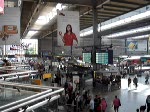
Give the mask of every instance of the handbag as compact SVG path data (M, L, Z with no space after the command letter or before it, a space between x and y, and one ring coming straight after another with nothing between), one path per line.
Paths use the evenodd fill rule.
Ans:
M121 106L121 103L119 99L119 106Z

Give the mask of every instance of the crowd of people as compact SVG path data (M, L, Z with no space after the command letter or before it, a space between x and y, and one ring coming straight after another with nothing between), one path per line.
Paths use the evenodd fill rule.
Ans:
M109 75L111 76L104 76L96 78L95 77L95 82L97 82L103 85L108 87L108 91L112 91L112 87L114 86L115 87L120 88L121 84L121 78L118 74L118 76L114 75Z
M84 110L89 110L89 112L106 112L107 106L108 105L105 99L106 98L103 98L99 95L95 95L95 97L94 97L90 94L90 90L85 90L83 87L82 91L80 91L77 89L74 90L71 82L66 82L64 87L65 89L65 97L66 101L67 109L68 112L71 112L72 109L74 109L74 112L82 112ZM114 111L117 112L118 112L119 108L121 105L120 99L116 96L115 96L114 100L112 102L113 108L114 106Z

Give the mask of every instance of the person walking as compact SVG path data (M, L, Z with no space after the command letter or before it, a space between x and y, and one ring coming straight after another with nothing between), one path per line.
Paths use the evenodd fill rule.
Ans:
M108 92L112 91L111 90L112 83L113 82L109 81L108 86Z
M148 95L146 99L147 108L147 112L150 112L150 95Z
M128 81L128 89L130 87L131 83L131 78L129 76Z
M89 103L90 108L90 112L94 112L94 99L93 101L92 97L90 97L90 105Z
M145 84L149 84L149 75L147 74L145 78Z
M102 112L106 112L107 104L106 100L105 99L104 97L101 102L101 108Z
M99 105L98 99L98 95L96 95L94 99L94 109L95 111L93 112L97 112L97 108Z
M121 105L121 104L119 97L118 99L116 95L115 98L113 101L114 111L117 112L118 112L119 108Z
M134 84L136 89L137 89L138 83L138 79L135 75L135 79L134 77L133 82Z

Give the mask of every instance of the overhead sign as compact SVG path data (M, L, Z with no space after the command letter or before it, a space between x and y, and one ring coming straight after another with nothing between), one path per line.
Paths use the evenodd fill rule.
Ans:
M0 14L4 14L4 0L0 0Z
M79 20L80 20L79 17L79 12L75 11L58 11L57 14L57 40L58 46L78 46L80 41L80 35Z
M127 40L127 50L130 51L147 51L147 40L135 40L137 41L131 40Z

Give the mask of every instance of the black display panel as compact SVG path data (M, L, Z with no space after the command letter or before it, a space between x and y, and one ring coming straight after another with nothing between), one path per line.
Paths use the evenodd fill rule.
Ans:
M99 64L113 64L113 50L97 50L96 53L96 63Z

